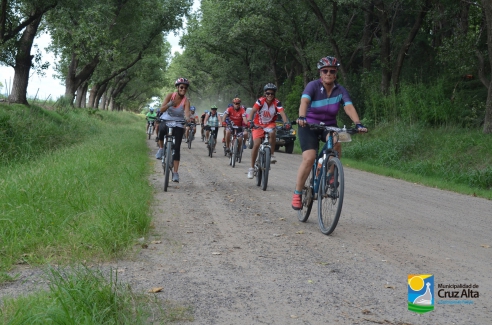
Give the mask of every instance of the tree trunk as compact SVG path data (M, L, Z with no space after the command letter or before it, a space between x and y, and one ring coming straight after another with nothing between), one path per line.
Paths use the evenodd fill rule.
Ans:
M79 62L76 52L72 53L72 59L68 69L65 86L65 98L69 99L70 103L73 103L75 97L75 93L79 86L90 78L97 66L99 62L99 56L97 55L93 58L91 62L87 64L77 73Z
M387 10L384 5L384 1L377 1L375 4L376 10L379 20L379 25L381 29L381 40L380 55L382 75L381 82L381 92L386 95L388 95L390 86L391 76L391 46L390 39L391 35L390 33L389 14Z
M486 19L487 25L487 35L488 53L490 65L492 68L492 2L489 0L482 0L482 3ZM488 94L486 104L485 117L484 124L483 133L488 134L492 134L492 82L489 81L488 90Z
M364 26L362 43L363 45L362 51L363 59L363 69L368 72L371 68L372 61L369 55L369 53L372 47L371 43L372 43L373 28L374 20L373 14L372 14L374 6L371 2L368 6L369 6L369 10L364 13L364 22L365 22Z
M109 83L110 82L107 82L103 84L98 86L98 89L95 96L95 107L100 107L101 103L101 97L104 96L106 90ZM105 102L104 104L105 98L102 99L103 103L103 107L101 108L105 109Z
M40 16L27 26L17 44L17 54L16 54L14 71L15 71L11 94L8 98L9 102L28 105L27 98L27 90L29 78L29 74L32 63L33 55L30 54L34 39L36 35L42 16Z
M401 72L404 60L407 54L408 50L412 44L417 34L428 11L431 5L431 0L426 0L416 18L414 24L402 46L399 53L394 66L391 78L393 87L397 93L399 89L399 79Z
M76 107L81 108L86 106L86 95L88 87L88 83L87 82L83 82L77 89L76 103Z

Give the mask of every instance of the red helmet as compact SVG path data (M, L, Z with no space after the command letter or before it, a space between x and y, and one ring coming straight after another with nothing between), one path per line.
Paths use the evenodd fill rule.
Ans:
M324 68L325 67L336 67L340 66L340 64L336 58L331 56L327 56L320 59L317 64L317 68L320 69Z
M189 82L188 79L184 78L178 78L175 82L175 87L179 86L180 84L184 84L189 86Z

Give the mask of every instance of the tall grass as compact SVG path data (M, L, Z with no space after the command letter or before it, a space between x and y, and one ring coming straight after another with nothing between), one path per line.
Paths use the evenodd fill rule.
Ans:
M134 239L147 231L150 223L149 202L152 191L148 184L149 163L141 119L129 113L103 113L103 120L78 112L60 116L52 112L42 112L33 116L45 115L49 121L37 123L45 133L39 134L35 127L26 129L26 139L31 139L30 130L47 142L38 139L19 145L25 148L32 148L27 153L21 150L8 161L8 165L0 168L0 274L9 270L13 264L24 263L35 264L86 259L105 259L117 256L130 247ZM53 134L60 142L51 144L49 138ZM35 146L40 142L40 146L49 150L44 152ZM64 131L69 135L58 135ZM16 111L10 116L18 116ZM69 129L76 130L73 134Z
M473 190L483 190L486 197L492 198L492 195L485 194L492 189L492 138L477 129L467 129L455 126L437 127L431 127L420 124L407 125L403 123L393 123L389 124L383 124L369 133L362 136L355 136L352 142L343 145L343 156L375 166L397 170L403 173L418 175L423 177L439 179L441 181L465 186Z
M48 324L71 324L75 325L82 324L147 324L156 322L165 323L176 320L193 320L190 307L177 306L164 306L153 296L134 293L129 286L119 282L115 271L106 276L100 271L82 267L64 269L58 268L50 268L46 275L49 285L49 291L40 291L25 297L14 299L5 299L0 310L0 318L2 324L17 325Z

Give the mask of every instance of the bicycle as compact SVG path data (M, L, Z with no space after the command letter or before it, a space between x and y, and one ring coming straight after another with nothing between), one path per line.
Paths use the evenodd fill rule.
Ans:
M194 138L194 134L193 133L195 129L196 125L196 124L192 122L188 124L189 128L188 133L188 148L191 149L191 143Z
M207 140L206 138L208 150L208 155L211 159L212 158L214 150L214 148L216 144L216 140L214 136L214 133L216 129L218 133L218 127L210 127L209 136Z
M261 138L261 144L259 148L258 153L255 164L254 171L254 175L256 175L256 185L259 186L261 185L264 192L267 189L271 158L271 146L269 142L269 138L270 134L273 130L273 128L263 128L264 132L264 136ZM254 128L259 128L262 126L254 126Z
M147 129L148 139L151 139L151 136L153 132L154 128L154 121L148 121L148 127Z
M239 127L233 124L231 124L232 131L231 134L230 144L229 151L229 163L234 169L236 161L240 163L240 154L242 157L242 144L240 150L239 145L239 137L242 137L242 132L238 132Z
M325 130L329 130L328 139L318 154L313 165L312 170L305 182L302 191L302 208L298 212L298 220L302 222L306 222L310 215L314 200L318 200L318 223L321 232L326 235L330 235L335 229L338 223L341 213L344 196L344 174L342 165L337 151L333 149L333 142L334 136L338 136L338 142L351 142L350 134L359 133L358 129L342 129L334 127L327 127L322 123L307 125L312 129Z
M174 167L174 158L173 160L175 141L175 137L173 134L173 129L176 123L184 123L184 121L168 121L169 124L167 124L168 130L167 134L164 137L164 147L163 145L164 152L162 158L162 164L164 175L165 175L164 180L164 190L166 193L169 183L169 179Z

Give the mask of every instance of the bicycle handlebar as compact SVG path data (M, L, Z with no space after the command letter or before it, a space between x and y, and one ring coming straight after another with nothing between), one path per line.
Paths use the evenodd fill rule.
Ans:
M344 129L336 127L328 126L327 126L323 124L310 124L306 123L305 125L311 129L314 130L318 129L322 129L336 132L338 133L345 132L349 134L350 134L365 133L358 130L360 129L354 128L349 128L344 130Z

